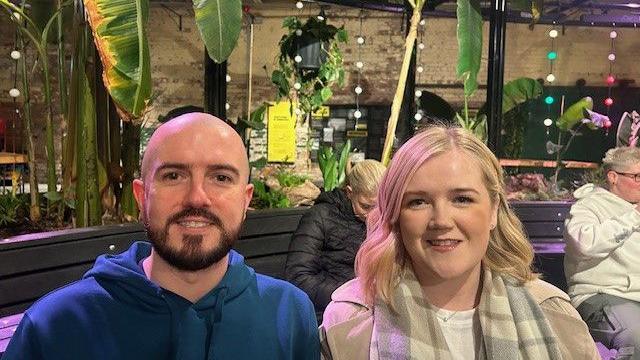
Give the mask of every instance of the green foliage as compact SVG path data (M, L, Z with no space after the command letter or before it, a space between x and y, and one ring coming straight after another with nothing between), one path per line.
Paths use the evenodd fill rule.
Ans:
M196 23L202 39L205 44L209 56L214 62L219 63L225 62L234 49L242 27L242 0L193 0L193 5L195 12Z
M18 223L24 220L29 212L28 198L21 196L14 196L10 193L6 193L4 194L0 194L0 227L4 227Z
M324 186L324 191L330 191L343 184L346 176L345 170L351 148L350 140L347 141L342 148L338 158L336 152L334 152L332 147L323 146L319 149L318 158L319 166L323 176Z
M556 126L562 131L568 131L574 127L577 124L581 122L581 120L585 118L585 109L592 110L593 106L593 101L591 97L585 97L568 107L565 111L558 119L556 122Z
M275 175L275 176L279 183L283 187L292 187L304 184L308 177L303 175L299 175L283 169L280 169Z
M277 99L286 98L293 102L291 92L296 82L302 86L296 92L300 110L305 114L309 114L316 110L332 97L331 87L335 85L342 87L344 83L345 71L343 65L343 56L338 44L347 42L347 33L343 27L337 28L332 25L327 24L325 20L320 21L315 17L310 17L304 24L296 17L286 17L283 22L283 27L289 31L281 39L279 43L280 51L278 58L278 67L272 72L271 79L272 83L276 85L278 91ZM326 56L326 60L322 63L319 69L303 69L296 66L295 58L300 44L309 42L319 41ZM301 31L300 35L295 34L297 30Z
M253 197L250 206L256 209L275 208L285 208L290 207L290 202L285 193L281 190L269 189L263 181L255 179L252 183L254 187Z
M464 85L464 94L468 97L472 96L478 88L477 77L480 68L482 48L482 26L483 22L480 10L480 0L457 0L457 16L458 20L457 27L457 36L459 52L456 73L458 78L462 78Z

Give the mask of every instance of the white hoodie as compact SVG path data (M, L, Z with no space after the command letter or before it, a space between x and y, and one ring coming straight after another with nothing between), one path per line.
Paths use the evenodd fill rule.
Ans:
M574 196L578 201L573 205L565 222L564 238L566 243L564 265L568 286L568 292L575 308L587 298L598 293L605 293L640 302L640 212L635 209L635 205L626 201L614 194L593 184L586 184L575 191Z

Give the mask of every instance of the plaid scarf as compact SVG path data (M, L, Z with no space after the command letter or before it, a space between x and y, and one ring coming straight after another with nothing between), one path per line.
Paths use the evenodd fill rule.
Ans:
M478 356L482 359L503 360L523 359L540 360L558 360L562 358L555 336L540 307L527 290L512 280L493 274L488 270L484 270L482 292L478 310L485 353ZM395 315L382 301L375 301L374 324L370 351L371 359L379 360L422 359L447 360L452 358L435 314L435 309L425 301L421 288L414 274L409 267L394 292L396 311Z

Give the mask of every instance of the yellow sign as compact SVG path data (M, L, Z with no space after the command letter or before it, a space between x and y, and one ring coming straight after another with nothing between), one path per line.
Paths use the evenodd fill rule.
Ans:
M367 131L365 130L351 130L347 131L347 137L367 137Z
M296 138L295 134L296 117L290 111L291 107L290 102L284 101L269 107L267 111L268 113L267 117L268 121L267 126L267 160L270 162L281 162L294 163L296 158Z
M330 115L330 110L329 106L321 106L319 109L312 113L312 116L315 117L329 117Z

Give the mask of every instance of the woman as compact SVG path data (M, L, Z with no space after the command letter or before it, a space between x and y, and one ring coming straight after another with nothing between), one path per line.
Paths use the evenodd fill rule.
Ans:
M338 189L320 194L314 205L302 218L290 244L285 271L288 280L306 292L313 301L318 318L320 320L334 290L349 280L354 278L354 266L355 254L364 240L366 233L365 221L368 213L375 205L379 182L386 168L377 160L363 160L347 171L344 189Z
M334 292L320 328L324 358L343 359L594 359L600 358L585 325L571 305L566 294L549 284L537 279L531 270L533 252L520 223L506 202L501 168L497 160L485 145L468 132L458 128L431 127L413 137L397 151L380 185L377 206L369 216L367 237L356 257L356 278Z
M637 258L640 253L640 148L632 147L622 147L609 150L603 160L604 173L606 177L606 189L592 184L587 184L573 192L577 201L572 207L566 221L565 232L566 251L565 260L565 272L569 286L568 292L574 305L591 330L593 338L609 348L616 349L619 354L628 354L631 359L640 359L640 263Z

